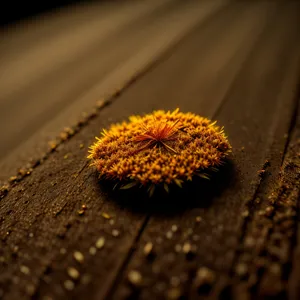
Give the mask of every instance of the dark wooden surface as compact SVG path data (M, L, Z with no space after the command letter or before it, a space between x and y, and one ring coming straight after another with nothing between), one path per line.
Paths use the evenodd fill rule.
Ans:
M95 3L71 9L11 28L2 29L0 49L0 111L1 141L0 178L3 183L0 196L0 299L245 299L300 299L299 232L299 157L300 119L299 106L300 50L300 5L294 1L166 1L134 1ZM156 195L150 201L141 190L113 191L109 185L98 182L96 170L88 167L87 149L102 129L131 115L148 113L155 109L173 109L177 107L215 120L224 127L234 151L228 161L210 182L197 181L180 189L174 188L169 195ZM100 237L105 239L103 248L97 248ZM144 253L150 245L152 249L151 254Z

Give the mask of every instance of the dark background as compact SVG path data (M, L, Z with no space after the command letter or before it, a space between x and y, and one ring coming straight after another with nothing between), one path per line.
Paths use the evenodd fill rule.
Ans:
M13 24L23 19L31 18L42 13L49 11L53 11L58 10L66 6L78 3L86 2L87 1L71 0L55 0L51 1L9 1L1 1L0 8L0 25L3 27Z

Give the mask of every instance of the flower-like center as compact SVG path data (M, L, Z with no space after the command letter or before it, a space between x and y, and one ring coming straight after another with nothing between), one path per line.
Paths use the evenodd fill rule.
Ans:
M100 178L119 181L124 184L121 188L128 188L137 185L148 187L149 194L152 194L156 187L163 187L166 191L171 183L180 186L185 181L190 181L195 175L208 179L207 172L215 170L222 164L224 159L231 151L231 147L223 130L213 122L200 116L190 113L181 113L178 108L174 112L160 110L144 116L130 116L130 121L112 125L108 131L103 130L101 138L97 138L96 142L90 147L90 157L100 174Z
M143 145L137 150L140 151L144 149L152 147L161 146L167 150L172 152L177 153L168 143L172 141L176 140L177 136L176 136L178 131L181 127L179 125L179 120L174 122L166 121L167 122L159 121L155 122L154 125L150 126L142 125L143 133L134 137L132 141L143 143Z

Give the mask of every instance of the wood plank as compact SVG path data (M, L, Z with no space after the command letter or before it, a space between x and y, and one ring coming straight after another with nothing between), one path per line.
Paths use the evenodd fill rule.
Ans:
M235 239L231 244L224 244L222 240L232 234L236 240L239 235L237 225L245 200L238 198L243 194L250 197L257 186L249 186L265 158L279 124L280 130L286 129L291 114L293 101L284 88L283 78L287 78L288 86L293 87L299 71L296 62L298 47L291 51L291 47L295 45L297 11L290 7L283 13L277 12L277 25L262 36L260 34L265 24L265 18L270 19L272 15L267 13L273 4L241 4L233 5L220 16L206 24L205 28L198 28L171 57L124 92L117 101L106 108L71 140L60 146L54 154L23 181L14 187L0 203L1 217L1 260L0 279L3 284L4 299L10 298L27 299L32 296L36 298L47 296L57 299L91 297L104 298L114 282L118 272L122 270L133 252L133 259L129 264L129 269L138 268L143 274L144 287L140 293L141 297L150 298L153 294L163 298L171 276L182 275L179 280L186 281L186 270L192 275L196 267L204 264L220 271L228 272L231 262L223 266L221 260L225 251L232 253L237 248ZM113 122L122 120L130 114L147 112L164 104L167 109L179 105L184 110L191 110L208 116L218 109L228 91L224 105L215 116L225 128L235 149L245 146L244 152L235 153L234 160L236 167L234 182L226 182L225 191L211 203L207 203L202 207L197 207L198 203L190 203L190 208L175 205L167 214L165 206L138 205L137 200L141 203L146 200L143 194L130 193L114 193L97 183L97 176L93 170L86 168L86 148L82 150L80 143L88 145L102 128ZM196 225L191 236L197 235L203 249L198 248L195 260L187 262L184 254L168 255L164 258L161 254L174 254L174 245L184 242L198 214L203 217L204 222ZM217 58L222 56L214 68L227 69L231 75L222 81L225 75L210 78L204 86L201 74L210 71L206 58ZM145 263L143 248L145 241L154 240L157 257L154 264ZM80 281L75 282L75 289L70 283L64 284L69 278L67 270L72 265L80 271ZM211 47L219 48L228 41L234 42L233 32L240 38L227 49L226 54L217 51L210 56ZM106 238L105 246L94 255L90 254L90 249L101 235ZM180 230L173 234L174 240L166 240L164 229L168 231L175 220ZM125 271L121 286L114 296L128 294L128 286ZM283 97L287 97L286 112L282 125L276 117L282 109ZM80 251L84 256L84 264L73 259L73 251ZM170 195L175 198L193 197L197 190L191 189L188 194ZM196 92L189 102L183 97L183 90ZM85 214L81 216L77 213L83 203L88 206ZM206 196L210 197L215 185L206 186ZM114 224L102 216L103 212L111 214ZM149 211L154 215L144 231ZM261 81L268 77L268 85L274 89L266 88ZM257 124L264 126L265 132L258 132ZM208 97L209 101L197 101L202 95ZM222 93L213 88L218 84L222 85ZM280 56L281 60L274 72L273 66ZM176 94L174 86L180 88L182 83L183 89ZM155 265L159 275L152 272ZM146 288L155 282L154 289ZM256 119L252 120L253 112L257 113ZM231 170L224 170L220 178ZM273 97L282 91L280 98ZM170 97L171 86L175 91ZM215 90L216 98L210 97ZM161 86L162 77L166 86ZM163 236L162 243L156 240ZM210 262L209 252L214 258ZM187 75L190 71L194 80ZM148 97L145 91L152 91ZM222 40L225 30L227 37ZM245 51L256 47L255 51ZM197 73L202 80L197 81ZM230 115L236 123L231 123ZM200 58L195 61L196 53ZM239 100L243 95L244 103ZM118 235L113 229L120 230ZM201 48L207 42L209 46ZM242 69L236 67L242 63ZM239 29L237 24L244 24ZM139 247L134 253L134 246ZM261 111L256 110L260 104ZM235 80L238 71L240 76ZM232 89L227 88L233 83Z
M105 44L113 38L118 38L120 34L127 35L133 24L143 26L141 20L149 18L172 5L176 2L172 0L165 0L163 1L125 1L117 5L112 3L98 3L81 7L81 12L76 11L72 13L66 10L64 15L56 14L53 16L44 16L44 19L20 26L1 31L2 42L0 48L2 72L0 87L3 91L0 100L0 104L6 101L6 97L29 85L34 85L43 77L57 68L64 69L66 64L77 60L83 55L88 55L95 46L100 43Z
M168 11L164 10L154 17L142 18L138 27L136 21L127 28L107 40L104 46L98 42L99 49L92 49L88 55L74 60L73 64L61 72L55 71L41 79L39 83L29 89L22 90L22 94L26 99L30 99L31 105L27 105L27 115L22 109L22 117L15 122L2 120L6 124L11 124L4 135L8 138L3 140L3 149L0 164L0 179L5 179L15 174L17 168L28 162L28 158L36 159L42 156L47 149L47 142L56 138L57 133L65 127L72 126L84 112L89 112L98 99L108 98L149 67L175 45L197 24L203 22L227 4L225 0L210 2L189 2L173 4ZM3 108L3 114L7 116L15 115L21 108L10 106L11 114ZM48 107L39 99L49 102ZM6 99L8 106L11 99ZM114 46L121 43L123 47ZM7 155L2 155L10 149ZM99 61L99 65L93 62ZM33 126L38 124L45 126ZM77 70L81 70L80 74Z
M290 188L288 191L288 198L286 202L286 209L283 209L283 216L285 212L286 219L286 223L291 222L289 223L293 226L285 228L287 229L280 232L285 235L287 230L289 239L284 235L282 244L283 244L287 250L289 256L285 261L287 267L287 271L284 275L285 284L288 278L288 295L289 299L296 299L300 297L299 276L299 272L300 268L299 263L300 234L299 225L299 201L300 193L299 189L300 185L299 179L300 167L299 159L300 147L300 104L298 101L298 107L295 125L295 127L291 134L289 146L284 163L284 173L282 177L284 179L283 183L287 183ZM281 279L276 276L277 282ZM275 230L272 237L276 234Z
M50 268L55 268L50 266L54 261L54 256L56 261L60 261L60 246L61 242L56 240L57 235L62 236L67 227L72 227L63 243L70 239L78 242L77 237L81 236L82 232L78 230L76 235L75 224L67 225L70 221L69 218L74 219L74 206L78 200L71 203L68 195L59 191L63 185L63 190L69 193L75 188L76 192L72 192L74 197L77 192L79 197L82 202L82 187L86 184L82 182L88 179L95 183L96 179L96 174L90 170L84 168L86 165L85 159L86 151L79 148L80 143L87 140L91 142L93 140L93 136L98 134L100 128L106 125L109 120L104 114L103 117L105 121L102 125L98 123L94 124L94 128L88 133L83 131L81 136L77 136L76 141L70 148L63 149L64 155L61 152L57 157L53 156L46 162L50 168L63 158L67 154L74 151L69 160L63 160L56 170L49 173L48 169L45 173L42 169L35 175L40 178L38 181L32 177L17 187L10 195L14 200L7 202L7 198L1 202L1 210L10 215L4 219L1 230L2 237L5 237L10 228L14 228L13 233L9 233L8 237L9 241L6 241L6 247L1 247L8 257L5 257L12 266L8 272L2 272L2 281L7 280L7 289L11 288L10 278L12 273L19 271L19 266L30 257L21 255L34 246L36 257L32 257L34 263L30 266L36 277L30 282L26 281L26 278L21 278L18 284L21 289L17 290L12 288L8 294L12 297L30 297L31 292L37 295L46 289L49 293L47 281L43 281L47 274L42 276L43 273L48 273ZM87 183L85 197L92 198L91 206L88 200L84 201L90 208L101 216L101 211L106 208L102 208L103 202L99 199L99 202L93 202L99 197L97 185L93 190ZM112 279L105 277L108 281L113 280L115 276L114 269L118 268L121 261L114 259L120 255L110 250L109 251L114 254L108 262L107 268L112 265L110 274L113 278ZM39 262L35 261L41 251L43 252L44 242L49 240L53 241L56 250L46 253L39 260ZM23 258L16 264L12 264L10 253L15 244L22 250L18 251ZM126 233L121 240L125 246L122 250L126 254L132 243L130 231L126 228ZM97 218L92 218L95 223L89 227L96 236L89 241L90 246L94 244L95 239L99 237L99 231L93 229L101 227ZM53 291L57 296L64 297L65 291L60 282ZM78 188L71 174L77 174L84 169L85 173L80 178L80 184ZM57 273L61 274L52 278L59 281L61 276L65 277L65 268L62 274L59 270L50 272L52 277ZM24 201L23 205L28 204L26 198L30 196L30 206L29 211L34 213L28 214L26 207L22 207L18 199ZM132 224L133 237L140 221L137 217L137 222ZM27 240L27 234L29 230L35 238L31 242ZM119 107L115 106L108 116L115 116ZM104 271L95 264L95 274L92 269L90 272L96 276L98 271ZM122 212L117 214L119 218L130 219L131 214L127 217L128 212L122 217ZM53 228L48 230L50 220L56 224ZM106 247L114 246L113 240L107 242ZM23 213L27 216L22 220L17 216ZM35 287L39 283L39 291L32 290L31 287ZM48 178L53 176L57 178L50 181L44 179ZM118 211L118 208L114 205L109 209ZM109 228L107 234L111 239L111 229ZM68 262L63 254L62 258L63 263ZM17 194L20 187L22 195ZM107 223L103 223L103 228L107 227ZM73 263L72 255L68 256ZM54 267L61 268L63 264ZM144 103L144 110L148 104ZM73 210L69 210L69 203ZM89 234L85 229L85 235ZM101 230L100 235L105 234ZM59 182L60 188L56 187ZM111 204L105 202L106 206ZM68 253L72 252L70 247ZM105 255L106 249L102 255ZM40 198L44 198L45 202Z
M99 19L95 17L96 24L80 27L75 34L66 32L60 36L55 36L54 40L45 39L39 44L27 51L26 55L16 55L10 59L6 59L3 68L3 75L7 74L0 81L3 86L0 103L0 114L1 126L6 127L1 148L1 156L5 155L22 141L26 140L33 132L67 106L72 104L77 95L81 95L89 88L104 77L111 70L115 69L126 59L134 54L133 45L139 50L147 40L147 34L153 36L155 28L164 18L168 18L168 14L172 14L172 6L176 8L177 1L168 2L169 6L158 4L151 6L147 5L135 7L132 3L126 11L132 10L131 20L126 12L120 12L116 17L112 15L112 20L118 24L116 20L118 16L120 27L116 27L115 31L106 27L99 31L99 26L104 25L106 20L99 24ZM119 16L125 14L127 23ZM85 37L90 33L90 41ZM48 57L45 62L44 57ZM143 28L145 32L139 29Z

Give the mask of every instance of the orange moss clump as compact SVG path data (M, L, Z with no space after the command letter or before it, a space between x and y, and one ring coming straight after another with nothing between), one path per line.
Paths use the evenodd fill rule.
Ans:
M191 180L196 175L208 179L206 172L210 170L216 170L230 151L231 147L221 127L216 126L214 122L191 113L181 113L178 108L174 112L160 110L144 116L131 116L128 122L112 125L108 131L104 130L101 138L96 138L96 142L90 147L90 154L88 158L93 160L92 166L96 167L100 174L100 178L114 180L122 184L121 188L128 188L138 185L147 187L151 196L156 187L163 186L167 192L171 184L181 186L184 181Z

